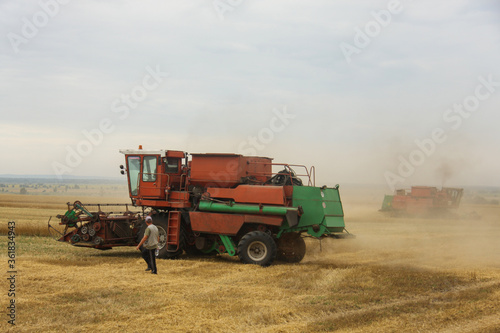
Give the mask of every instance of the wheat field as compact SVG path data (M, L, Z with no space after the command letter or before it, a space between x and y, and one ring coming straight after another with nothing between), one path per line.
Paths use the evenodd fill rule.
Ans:
M459 210L465 217L470 210L478 214L476 218L442 219L392 218L378 212L382 197L349 193L343 197L347 228L358 237L354 239L326 239L320 242L314 239L307 239L308 250L305 259L299 264L276 263L267 268L241 264L237 259L226 255L211 257L183 257L177 260L158 260L158 276L148 274L139 253L132 248L118 248L108 251L80 248L55 241L46 235L48 217L66 212L66 202L79 199L83 202L127 202L126 198L79 198L7 195L0 195L0 231L5 235L8 220L15 220L17 233L16 328L9 325L4 314L0 323L0 331L32 332L145 331L197 332L500 332L500 243L497 238L500 233L500 207L491 205L463 205ZM6 268L7 256L7 236L1 236L0 253ZM1 284L2 308L6 309L8 284Z

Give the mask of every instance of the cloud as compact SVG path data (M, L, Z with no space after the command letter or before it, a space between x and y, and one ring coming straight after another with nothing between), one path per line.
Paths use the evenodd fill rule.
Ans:
M392 167L388 153L396 139L401 151L442 123L442 112L472 92L480 75L493 74L500 81L497 59L500 49L498 23L499 6L493 1L435 3L430 1L401 1L403 9L348 65L339 47L342 42L353 43L357 27L361 29L373 18L372 12L386 9L388 1L334 2L321 0L298 3L286 1L244 1L220 19L211 1L168 1L159 3L147 0L140 2L87 1L70 3L61 7L59 13L15 54L7 38L0 41L0 108L3 138L17 137L8 149L10 159L0 167L0 173L51 173L51 161L64 159L65 147L83 139L82 130L92 130L104 117L111 120L116 128L73 173L84 175L115 175L114 167L90 162L110 159L110 163L122 163L117 150L142 144L154 148L192 149L198 152L236 151L239 143L268 125L273 109L285 106L296 114L296 120L259 153L295 163L314 164L339 178L339 182L383 182L383 171ZM499 142L500 136L494 125L500 118L495 108L500 94L496 93L467 122L458 134L474 137L477 156L500 168L500 161L491 157L484 142ZM113 101L131 93L143 81L147 66L160 68L170 76L133 109L124 121L112 109ZM10 32L21 33L24 18L30 20L40 8L39 2L2 2L0 14L3 36ZM422 171L422 179L432 177L436 164L431 161ZM26 165L24 152L31 151L37 148L34 157L39 163ZM456 181L483 180L463 173ZM450 142L449 150L458 149Z

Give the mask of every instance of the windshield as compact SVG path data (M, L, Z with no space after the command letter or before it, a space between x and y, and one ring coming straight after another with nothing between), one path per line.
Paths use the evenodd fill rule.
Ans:
M128 167L127 165L127 167L129 175L129 183L131 194L132 195L134 196L138 194L138 179L140 171L140 157L138 156L129 156L127 160Z

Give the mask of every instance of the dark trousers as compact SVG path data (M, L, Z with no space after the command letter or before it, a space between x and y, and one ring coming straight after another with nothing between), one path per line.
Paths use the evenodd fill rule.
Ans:
M143 248L142 249L141 254L142 252L142 257L146 262L148 266L152 271L153 273L157 273L155 249L150 250Z

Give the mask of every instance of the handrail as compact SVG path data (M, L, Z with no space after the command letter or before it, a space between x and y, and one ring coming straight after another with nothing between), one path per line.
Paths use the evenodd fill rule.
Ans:
M283 166L291 171L295 173L295 177L307 177L308 181L308 186L315 186L315 167L311 165L310 172L305 165L292 164L284 163L279 163L257 162L246 162L249 164L261 164L275 166ZM305 174L300 174L296 173L295 172L292 168L293 167L299 167L304 169L305 170ZM252 172L255 174L267 175L269 173L263 172ZM276 175L280 173L281 172L271 172L271 176ZM289 175L292 176L291 172L290 171ZM313 176L312 178L311 180L311 176Z
M312 185L311 182L309 186L313 185L311 186L315 187L315 166L311 166L310 169L310 173L312 177Z
M187 174L183 173L181 173L180 184L180 191L182 191L188 188L188 179ZM183 182L183 177L185 178Z

